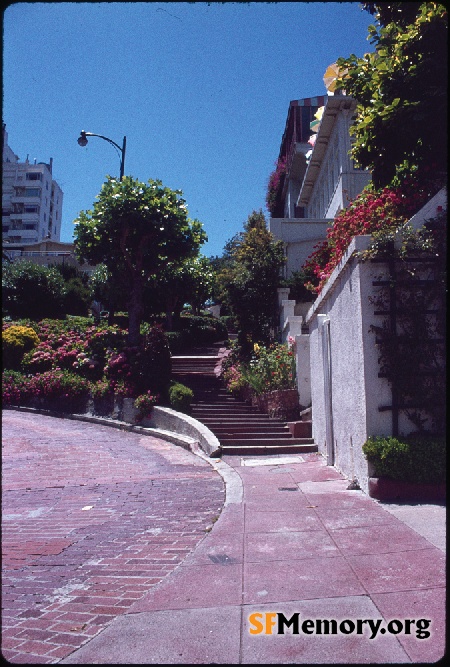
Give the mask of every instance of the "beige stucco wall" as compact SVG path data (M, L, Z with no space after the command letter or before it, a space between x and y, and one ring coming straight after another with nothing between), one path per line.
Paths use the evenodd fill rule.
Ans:
M372 282L380 273L380 265L358 262L353 255L355 251L366 248L370 240L369 236L360 236L353 240L345 256L328 281L322 293L309 310L306 318L310 331L310 362L313 423L313 437L321 453L327 454L325 383L323 346L319 315L326 315L330 322L331 358L331 382L334 465L350 479L357 478L364 491L368 490L368 472L367 463L362 451L362 445L370 435L391 434L392 423L390 411L380 412L378 407L391 401L390 389L386 379L378 377L378 358L374 334L369 332L370 325L376 323L369 297L372 291Z
M286 263L285 268L285 277L290 277L294 271L298 271L312 253L315 245L326 238L327 230L333 221L322 219L301 219L279 218L271 218L269 221L269 230L274 236L276 240L282 240L285 244Z

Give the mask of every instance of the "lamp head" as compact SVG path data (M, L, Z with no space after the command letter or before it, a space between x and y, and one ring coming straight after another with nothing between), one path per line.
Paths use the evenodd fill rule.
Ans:
M80 136L77 141L78 143L81 147L85 147L86 146L88 142L85 131L81 131Z

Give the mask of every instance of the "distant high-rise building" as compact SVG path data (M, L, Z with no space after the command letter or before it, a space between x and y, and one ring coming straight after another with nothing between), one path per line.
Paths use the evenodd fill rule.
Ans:
M31 164L27 158L24 162L20 162L18 157L9 146L5 124L3 124L2 173L2 244L21 244L34 243L46 240L60 241L63 193L60 187L52 177L52 157L49 163L40 162Z

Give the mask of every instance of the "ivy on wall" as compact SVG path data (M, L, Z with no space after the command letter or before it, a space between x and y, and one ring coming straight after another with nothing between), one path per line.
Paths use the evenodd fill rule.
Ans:
M375 314L382 317L381 324L371 325L371 331L375 334L379 357L380 376L387 378L392 390L392 406L385 406L393 411L393 434L397 436L399 415L402 411L419 431L445 432L446 392L446 338L446 235L447 213L441 213L417 232L405 227L401 237L393 232L374 239L370 248L365 254L365 259L388 264L389 276L373 282L379 292L371 300Z

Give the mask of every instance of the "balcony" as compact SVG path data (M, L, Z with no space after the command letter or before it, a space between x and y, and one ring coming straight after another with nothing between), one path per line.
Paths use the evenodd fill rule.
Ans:
M290 147L287 160L287 178L302 182L306 169L306 154L312 147L307 143L293 142L292 142Z
M21 220L25 223L26 222L36 222L36 224L39 220L39 213L35 212L31 213L22 213L16 212L18 213L11 213L10 218L11 222Z
M41 195L32 196L28 196L24 194L17 194L11 197L11 204L20 204L39 205L41 202Z
M20 229L9 229L9 231L3 234L3 238L8 240L8 242L13 243L33 242L37 241L37 230L35 229L26 230Z

